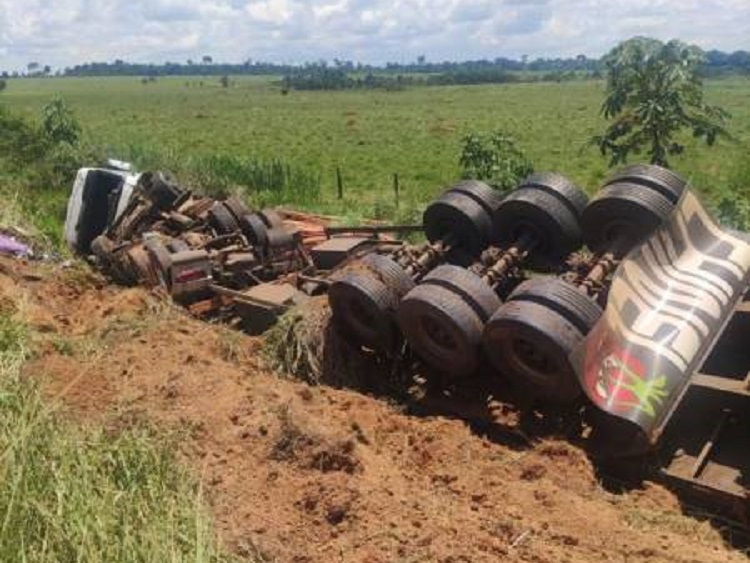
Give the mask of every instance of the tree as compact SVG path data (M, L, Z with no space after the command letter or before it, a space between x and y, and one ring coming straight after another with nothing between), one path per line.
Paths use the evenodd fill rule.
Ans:
M228 75L223 75L220 79L220 83L223 88L227 88L230 84L230 80Z
M7 81L4 79L0 79L0 92L1 92L6 89L7 85Z
M37 62L29 62L27 65L27 70L29 75L34 74L38 71L39 67L39 63Z
M208 55L204 55L202 58L202 63L205 64L211 64L213 63L213 59L212 57Z
M691 131L694 137L702 139L711 147L719 136L729 136L724 127L729 115L724 109L705 103L702 81L698 73L704 61L704 55L700 48L675 40L666 43L650 38L636 37L620 44L603 58L606 71L606 96L601 109L602 114L611 122L603 134L592 138L592 143L597 145L603 156L610 154L610 167L626 161L629 154L645 150L653 164L668 165L668 156L682 153L684 149L677 136L684 129Z

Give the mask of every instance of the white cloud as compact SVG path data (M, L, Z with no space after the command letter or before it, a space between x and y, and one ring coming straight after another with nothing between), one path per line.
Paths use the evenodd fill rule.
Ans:
M727 50L750 49L750 0L261 0L23 0L0 0L0 69L23 69L29 60L58 67L94 60L181 61L211 53L215 60L240 61L247 59L293 62L336 57L374 62L409 61L424 53L430 61L505 56L571 56L581 53L598 56L622 39L640 34L666 39L675 37L707 47Z
M262 0L249 3L246 7L246 11L250 18L250 22L256 21L270 23L280 27L292 18L294 11L290 0Z

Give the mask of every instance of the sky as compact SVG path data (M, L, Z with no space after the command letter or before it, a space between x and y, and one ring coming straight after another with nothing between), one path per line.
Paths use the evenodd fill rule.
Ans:
M23 70L31 60L55 69L84 62L122 59L131 62L183 62L210 54L216 62L241 62L248 59L282 63L292 63L335 58L378 64L389 61L410 62L423 54L428 61L459 60L502 57L600 56L620 41L639 34L666 40L676 38L704 47L731 51L750 48L750 0L179 0L0 0L0 70Z

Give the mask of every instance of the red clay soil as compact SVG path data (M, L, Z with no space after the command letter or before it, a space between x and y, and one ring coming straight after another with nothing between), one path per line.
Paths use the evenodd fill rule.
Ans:
M33 267L9 260L0 262L0 307L12 307L39 331L41 352L26 372L43 378L48 394L61 398L74 418L84 421L105 421L135 415L165 427L187 430L182 454L204 481L220 537L229 550L254 561L310 562L527 561L539 562L662 561L720 562L745 560L711 524L683 515L673 495L656 484L622 494L607 493L598 482L591 464L582 451L563 441L545 440L522 452L477 436L461 421L437 417L423 418L403 415L383 401L352 392L307 385L265 373L258 364L259 340L191 319L142 290L115 288L79 268Z

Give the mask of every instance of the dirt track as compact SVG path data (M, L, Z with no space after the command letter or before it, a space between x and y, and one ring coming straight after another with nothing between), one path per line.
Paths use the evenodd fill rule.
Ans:
M138 416L185 432L183 455L202 477L222 540L231 550L258 560L303 562L470 561L745 561L746 556L729 548L718 529L683 515L675 497L654 484L623 494L608 493L598 483L590 462L580 450L562 441L548 440L519 451L476 435L460 420L408 417L386 403L354 392L309 386L265 373L258 366L259 341L190 319L139 289L117 289L82 271L24 266L16 261L0 260L0 306L16 309L41 333L41 352L28 369L28 374L43 378L49 395L61 397L74 418L118 424Z

